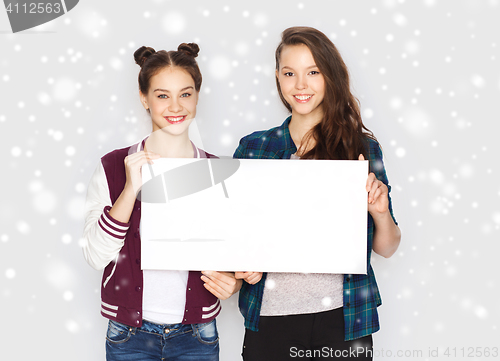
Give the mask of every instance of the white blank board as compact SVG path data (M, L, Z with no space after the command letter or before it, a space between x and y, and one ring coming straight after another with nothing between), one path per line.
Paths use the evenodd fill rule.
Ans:
M142 170L144 187L141 209L141 257L142 269L245 271L366 274L367 238L367 200L366 183L368 172L368 161L299 160L199 159L183 159L161 158L152 166L145 165ZM211 186L203 190L168 201L168 195L175 193L167 180L168 172L183 166L198 170L184 173L182 180L183 186L194 189L207 178L212 181ZM221 169L235 168L235 161L238 169L221 183L216 182ZM154 177L160 186L152 190L146 184ZM149 203L145 199L153 199L161 203Z

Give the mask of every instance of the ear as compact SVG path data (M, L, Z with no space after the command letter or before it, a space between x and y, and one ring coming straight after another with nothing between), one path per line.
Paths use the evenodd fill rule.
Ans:
M275 73L276 79L279 79L279 74L278 70L275 70Z
M148 104L146 96L141 92L139 92L141 103L146 110L149 110L149 104Z

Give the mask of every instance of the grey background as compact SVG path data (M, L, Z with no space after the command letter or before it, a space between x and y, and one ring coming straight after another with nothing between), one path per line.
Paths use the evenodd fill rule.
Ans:
M361 101L363 119L383 145L387 172L393 188L394 211L404 235L398 252L388 260L374 255L373 264L382 294L381 331L374 335L377 359L490 359L494 357L476 357L477 347L499 347L498 275L495 252L499 251L500 208L499 147L495 140L498 129L500 4L498 0L255 1L251 2L209 1L180 2L161 0L125 2L85 0L66 15L30 31L12 35L6 13L0 10L0 155L2 160L0 214L0 302L2 313L1 358L7 360L103 360L106 321L99 313L99 286L101 274L85 264L79 244L83 225L82 210L87 184L103 153L134 143L150 131L150 121L139 102L133 53L141 44L171 50L182 42L197 42L201 48L199 63L204 77L197 116L203 147L214 154L231 155L243 135L281 124L287 114L274 89L274 52L282 30L293 25L315 26L330 36L341 52L351 72L354 92ZM243 328L234 297L223 304L223 313L218 319L221 341L221 360L239 360ZM442 354L446 347L457 347L456 356ZM439 357L429 357L428 352L439 347ZM422 350L422 358L411 352ZM396 357L398 349L406 353ZM290 219L299 216L291 211Z

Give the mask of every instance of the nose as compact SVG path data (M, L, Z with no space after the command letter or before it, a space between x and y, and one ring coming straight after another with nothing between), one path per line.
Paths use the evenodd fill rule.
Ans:
M172 100L171 101L168 107L168 110L173 113L176 113L181 111L182 110L182 106L179 101L179 100L174 97L170 99Z
M299 90L302 90L307 88L307 82L306 77L301 75L297 75L296 78L295 88Z

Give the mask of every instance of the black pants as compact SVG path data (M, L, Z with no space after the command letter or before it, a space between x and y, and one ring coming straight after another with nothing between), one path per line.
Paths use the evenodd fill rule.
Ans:
M319 313L282 316L261 316L257 332L246 329L242 355L244 361L271 361L298 360L302 361L309 360L352 360L361 361L372 360L373 344L371 335L350 341L344 341L344 321L342 308Z

